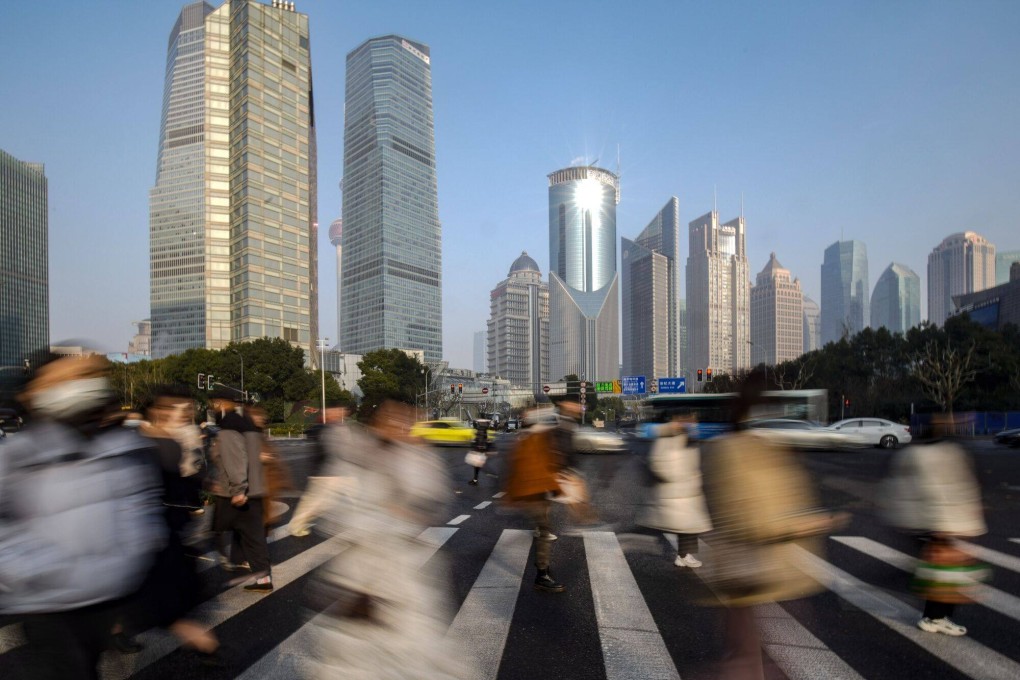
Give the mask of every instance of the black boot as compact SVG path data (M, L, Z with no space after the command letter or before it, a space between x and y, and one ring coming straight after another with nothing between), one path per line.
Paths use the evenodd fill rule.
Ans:
M549 569L538 569L534 586L535 590L554 593L565 592L565 586L555 581L551 575Z

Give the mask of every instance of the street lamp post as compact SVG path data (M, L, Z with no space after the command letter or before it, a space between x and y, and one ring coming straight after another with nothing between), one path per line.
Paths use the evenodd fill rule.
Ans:
M324 425L326 422L325 372L324 357L324 350L329 341L328 337L321 339L319 347L320 351L321 392L321 421Z

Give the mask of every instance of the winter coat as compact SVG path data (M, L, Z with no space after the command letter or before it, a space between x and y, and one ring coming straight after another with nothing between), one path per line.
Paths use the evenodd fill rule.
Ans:
M948 441L938 441L933 443L910 446L897 453L881 496L887 518L892 525L908 531L972 537L986 533L980 489L966 453L955 443Z
M649 468L658 481L652 489L646 506L638 521L640 525L662 531L683 534L700 534L711 530L712 526L703 492L699 449L687 446L687 437L683 434L658 438L653 445L649 457Z
M556 473L562 468L561 459L553 449L556 430L536 426L522 434L509 455L505 502L512 503L522 500L529 500L536 496L543 496L548 492L558 490L559 486L556 480Z
M211 456L215 468L212 474L213 487L216 494L222 497L231 497L242 494L255 498L264 497L267 492L264 469L260 459L263 436L248 419L236 413L228 413L221 419L220 428L212 447Z
M138 589L167 537L163 514L161 477L149 445L137 432L117 426L102 429L89 439L66 425L50 421L38 421L0 446L0 612L8 614L69 611L131 595Z

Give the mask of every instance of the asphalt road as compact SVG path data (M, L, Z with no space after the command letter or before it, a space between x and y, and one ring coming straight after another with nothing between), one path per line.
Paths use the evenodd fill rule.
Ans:
M581 456L579 465L591 488L599 522L593 526L573 526L560 507L555 516L559 538L553 545L553 573L568 589L556 595L533 592L530 544L517 532L531 530L521 517L499 504L501 456L495 456L478 486L471 486L463 449L438 449L456 496L442 525L430 530L442 545L426 568L440 568L449 591L448 616L453 630L473 641L466 653L481 664L480 677L520 680L540 678L617 679L668 677L701 680L717 677L723 637L723 615L696 571L673 566L671 549L664 536L635 526L634 519L647 492L643 460L647 446L636 442L631 453ZM975 441L971 446L983 490L990 533L975 541L996 572L985 602L961 607L954 619L971 629L966 639L924 634L914 628L919 602L908 593L904 558L915 553L911 540L883 526L874 503L891 454L877 450L801 454L829 508L851 513L851 525L828 540L824 557L810 564L828 589L813 597L758 609L768 678L1020 678L1020 526L1020 452ZM135 656L107 653L103 678L297 678L301 657L314 652L302 627L315 613L306 594L316 566L336 550L325 536L295 538L277 530L270 550L278 589L266 597L246 593L230 583L230 576L213 567L201 572L208 599L197 614L212 623L225 645L226 666L211 669L176 647L167 634L153 630L140 636L148 649ZM311 448L303 441L278 441L278 446L299 488L305 484ZM510 562L525 565L516 591L484 589L483 572ZM12 677L19 660L17 623L0 628L0 678ZM286 521L296 499L286 499Z

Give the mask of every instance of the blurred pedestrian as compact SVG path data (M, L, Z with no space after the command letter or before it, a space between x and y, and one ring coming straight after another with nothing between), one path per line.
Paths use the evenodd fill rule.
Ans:
M228 570L236 570L245 566L251 569L254 580L244 586L245 590L256 592L269 592L273 590L266 532L264 526L264 497L267 491L263 465L261 461L262 433L251 420L237 412L233 394L222 389L213 393L212 400L219 430L214 441L211 454L214 467L212 478L212 492L215 496L215 507L212 528L219 536L221 564ZM233 550L227 553L228 542L225 534L228 530L234 532Z
M822 509L808 475L791 451L747 427L754 407L760 403L762 376L754 371L743 382L740 393L730 406L734 433L711 440L702 462L704 470L704 489L714 530L706 580L718 602L727 607L726 654L721 676L727 680L760 680L764 678L759 635L752 609L754 605L806 597L823 587L798 568L800 548L821 553L824 534L846 522L844 516L835 516Z
M136 594L167 538L161 501L162 489L150 446L135 430L121 427L122 416L108 381L107 359L93 356L81 358L57 358L38 367L22 396L32 419L19 436L6 443L0 459L0 614L21 616L28 649L28 661L12 671L42 680L95 679L101 653L112 644L112 632L130 598Z
M313 678L414 679L451 680L473 678L445 637L448 619L443 611L442 588L421 569L435 549L418 538L423 529L440 520L450 494L443 467L428 449L410 441L408 434L414 410L394 402L385 402L375 410L367 427L326 428L325 438L333 475L353 482L337 492L320 525L340 535L349 546L320 569L313 594L325 609L324 615L316 618L318 652L315 656Z
M475 420L475 435L472 445L472 449L466 456L465 460L473 469L473 478L469 483L472 485L477 485L480 471L485 465L488 457L489 445L488 431L490 422L484 419Z
M340 442L345 441L349 432L345 421L351 412L349 406L343 402L333 400L326 402L325 423L319 423L309 429L307 435L313 446L313 455L306 488L291 518L288 528L291 536L304 537L309 535L314 522L332 501L339 479L331 470L330 448L327 444L327 440L333 440L333 448L340 449L346 446Z
M263 524L266 529L277 523L287 509L279 499L285 494L295 490L290 474L277 449L268 436L268 413L261 405L248 405L245 412L260 435L260 460L264 473L266 490L263 499Z
M699 568L703 564L694 554L697 550L698 536L711 530L712 526L702 488L702 478L699 449L688 443L688 428L694 421L689 417L676 415L657 429L657 436L649 454L648 467L655 480L647 502L637 522L642 526L677 535L677 552L674 563L677 567Z
M971 602L975 587L989 576L988 568L955 545L955 539L979 536L986 532L980 489L968 454L954 439L954 420L952 414L937 414L932 419L933 440L912 445L898 452L894 458L882 498L888 519L893 526L914 534L920 547L920 562L915 573L913 588L925 600L922 616L916 625L923 631L963 637L968 630L950 619L957 604Z

